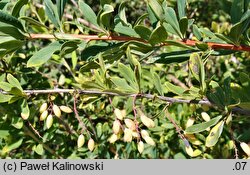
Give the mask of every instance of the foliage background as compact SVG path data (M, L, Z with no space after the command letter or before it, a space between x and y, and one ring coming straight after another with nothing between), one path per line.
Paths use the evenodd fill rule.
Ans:
M61 38L56 32L68 34L95 34L104 35L117 32L115 35L124 35L116 31L114 22L115 16L119 11L119 6L123 1L101 1L102 4L108 3L114 8L114 12L109 16L111 23L101 27L105 32L97 32L89 27L62 15L60 22L54 21L42 7L47 1L30 0L23 4L17 5L19 1L8 1L2 0L0 4L1 11L17 18L26 29L22 32L16 25L8 24L1 17L0 30L0 82L9 82L7 77L10 73L17 79L23 89L89 89L100 90L109 89L109 92L126 92L126 89L118 89L112 78L119 78L124 79L125 74L120 70L122 65L130 66L135 78L140 73L140 92L170 97L191 99L185 92L195 87L196 94L192 94L199 100L207 100L207 94L199 91L202 83L207 85L207 93L212 93L211 80L218 83L221 87L226 88L225 83L230 76L231 82L229 87L232 94L231 102L221 108L198 104L176 103L169 104L157 99L137 98L134 105L132 97L69 93L49 94L31 94L23 97L17 89L9 91L16 97L11 101L0 103L0 148L1 158L119 158L123 159L134 158L164 158L178 159L193 158L186 151L186 146L176 129L175 125L166 116L164 112L166 104L171 117L182 131L186 129L187 122L194 119L195 124L205 122L200 113L205 112L212 118L222 115L225 120L232 116L230 124L224 126L223 132L215 146L209 147L205 146L206 138L211 130L207 130L195 134L195 140L187 137L193 149L199 152L194 158L206 158L210 159L223 158L248 158L247 154L239 147L241 142L250 143L249 113L243 114L232 112L232 107L245 102L243 109L249 110L250 91L249 76L250 67L249 52L231 52L215 54L210 54L210 49L199 52L201 58L206 60L203 65L206 73L204 82L197 81L193 74L188 61L190 54L175 60L168 59L152 62L159 54L187 51L181 47L173 46L152 47L147 45L139 46L135 44L125 48L126 53L119 56L119 49L115 50L120 42L89 41ZM231 8L233 1L227 0L218 1L198 0L188 0L186 15L189 19L193 19L198 27L210 29L212 33L229 34L232 27ZM133 105L142 110L149 118L153 119L156 126L152 128L146 128L140 121L139 127L148 131L157 145L153 146L145 143L144 151L140 154L137 149L138 143L136 139L128 143L123 141L122 137L114 143L109 143L108 139L113 134L112 126L115 119L114 108L126 109L127 118L134 119ZM61 118L55 117L52 128L46 128L46 121L39 121L39 108L45 101L50 104L65 105L74 108L74 100L77 104L78 119L75 112L69 114L63 113ZM47 49L40 57L47 57L49 52L51 55L45 63L35 67L27 65L34 54L56 39L32 39L26 36L30 33L54 34L62 43L68 43L53 53ZM127 20L131 25L135 24L138 18L147 12L148 6L144 1L135 0L125 2ZM68 1L62 13L85 19L81 9L77 8L72 1ZM77 147L77 140L80 134L84 134L87 142L91 136L95 142L95 147L93 151L89 151L87 144L80 148ZM87 0L86 2L96 14L103 8L99 1ZM27 100L29 111L28 120L24 120L20 114L26 107L22 98ZM141 24L152 30L157 26L147 17ZM192 27L186 30L186 38L197 40ZM165 3L177 11L177 1L170 0ZM179 40L178 35L167 33L170 39ZM249 41L242 39L239 43L249 45ZM224 96L230 95L223 89ZM102 57L98 54L103 48ZM18 33L26 33L25 37ZM86 127L85 131L80 119ZM49 1L55 4L59 1ZM111 52L108 48L114 48ZM5 91L2 84L1 89ZM34 19L40 23L32 21ZM104 19L100 24L104 24Z

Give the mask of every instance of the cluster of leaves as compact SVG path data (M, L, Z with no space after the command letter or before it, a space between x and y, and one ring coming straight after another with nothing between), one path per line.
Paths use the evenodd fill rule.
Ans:
M187 0L168 1L164 0L148 0L142 14L135 14L139 17L134 21L129 22L129 2L113 3L109 0L101 0L99 5L93 10L91 5L82 0L78 1L77 7L71 8L73 4L64 0L57 0L55 4L50 0L44 0L43 5L35 1L20 0L14 3L7 1L0 1L0 115L0 141L1 157L26 158L86 158L186 158L190 157L207 158L233 158L238 147L241 157L247 158L249 153L243 143L250 141L249 126L250 79L247 73L249 68L249 53L237 52L229 50L215 50L209 47L207 43L212 42L220 44L231 44L238 46L243 44L249 46L250 20L249 0L238 0L226 1L226 6L231 10L225 10L223 14L229 13L228 21L221 23L213 21L210 29L199 26L204 23L189 17L191 13L202 0L190 2L187 9ZM39 109L44 102L75 108L74 113L67 113L62 116L53 118L58 122L42 122ZM123 117L130 120L139 125L132 129L128 125L124 125L119 132L124 133L124 138L111 141L113 123L118 120L114 110L123 109L127 115ZM91 90L93 94L83 94L75 92L67 94L27 94L24 89L53 89L56 88L70 88L82 90ZM138 107L154 122L154 127L146 127L137 117ZM173 100L191 100L194 104L171 104L162 100L165 96ZM126 127L140 135L132 140L126 138L128 131ZM86 135L94 146L83 147L83 135ZM197 41L194 47L183 44L188 39L192 39ZM151 142L142 134L146 129L150 134ZM204 101L212 103L213 108L196 102ZM104 36L116 39L116 41L98 40ZM115 97L99 95L95 92L101 92L111 95L116 93ZM96 40L90 40L93 33L97 36ZM39 40L39 36L52 41ZM72 20L68 21L67 15L72 15ZM143 139L147 142L142 150ZM81 40L80 36L85 36L85 40ZM52 105L49 111L53 112ZM84 18L79 21L78 17ZM213 7L214 3L208 5Z

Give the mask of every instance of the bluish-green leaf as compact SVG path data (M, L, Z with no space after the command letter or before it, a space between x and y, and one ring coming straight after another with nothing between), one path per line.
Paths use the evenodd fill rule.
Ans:
M138 85L136 81L135 73L133 71L130 67L131 66L125 66L124 64L120 63L119 65L118 63L118 68L119 72L126 81L130 83L128 84L134 89L138 89Z
M28 0L18 0L14 6L12 10L12 16L17 17L19 17L19 13L22 7L28 3L30 1Z
M60 21L63 15L65 6L67 2L67 0L58 0L56 1L58 14Z
M198 26L194 24L193 27L193 32L195 37L199 40L203 39L202 38L202 35L198 27L196 27Z
M45 8L45 12L48 17L55 26L55 27L59 28L60 26L60 22L57 10L55 6L52 2L51 0L44 0Z
M139 35L142 39L149 40L151 34L151 30L149 28L142 25L138 25L134 27L135 32Z
M188 29L188 21L187 17L184 17L180 19L179 22L180 30L182 34L183 37L185 37L187 29Z
M111 24L110 24L111 22L112 12L114 12L114 9L112 5L106 4L105 4L103 8L103 12L100 14L99 19L99 21L98 19L100 26L102 23L102 25L108 29L109 29Z
M177 19L176 14L173 8L169 7L165 7L164 10L165 15L164 16L165 21L171 25L180 38L183 38L182 33L181 33L179 24Z
M168 35L164 27L160 26L159 26L153 30L149 38L149 43L153 45L155 45L165 41L166 40Z
M198 133L204 131L210 127L216 125L222 117L221 115L219 116L218 116L206 122L201 123L193 125L189 127L184 131L189 134L195 133Z
M130 86L125 79L120 78L116 77L112 77L111 80L115 85L116 86L116 90L120 91L124 93L138 93L138 89L135 89Z
M98 26L99 26L97 23L97 17L95 13L94 12L91 7L82 0L81 0L77 3L79 3L79 7L83 14L86 20L93 24L93 25Z
M158 19L162 19L163 14L163 10L161 4L156 0L148 0L148 4L151 9L155 15Z
M177 4L178 10L179 19L183 19L181 18L186 17L185 9L186 7L186 0L177 0Z
M43 27L47 29L49 28L40 22L30 17L25 16L21 16L21 17L18 18L25 21L30 25L30 24L33 25L40 27Z
M0 33L3 33L1 34L0 35L5 34L8 36L12 36L14 38L19 40L20 39L24 39L24 35L20 32L19 31L17 28L11 25L10 25L5 24L4 26L4 23L0 23Z
M58 41L55 42L51 43L47 46L43 48L34 54L28 61L27 66L30 67L36 67L40 66L45 63L50 59L54 52L58 51L59 49L60 51L61 45Z
M177 86L169 82L165 82L165 85L168 91L173 93L177 95L181 95L187 90L179 86Z
M139 36L135 31L135 30L131 28L133 27L124 26L121 22L117 24L114 29L115 32L129 36L134 37L139 37Z
M240 21L241 18L244 12L244 0L233 0L233 2L231 8L231 20L233 24L234 24Z
M21 30L24 31L24 29L20 21L16 18L12 16L1 10L0 11L0 21L11 25L16 27Z
M164 95L163 86L162 86L160 78L158 74L154 72L152 76L153 76L153 83L156 89L161 96L163 96Z

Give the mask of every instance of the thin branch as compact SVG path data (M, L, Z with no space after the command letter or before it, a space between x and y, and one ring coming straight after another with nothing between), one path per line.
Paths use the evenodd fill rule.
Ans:
M173 75L171 74L167 75L167 78L168 76L170 80L175 84L185 89L186 91L188 88L188 87Z
M204 105L213 106L215 107L217 105L212 104L209 100L205 99L201 100L190 100L177 98L162 96L158 96L150 94L142 94L144 93L136 94L122 93L106 91L92 90L84 90L66 89L52 89L48 90L24 90L23 93L27 95L47 94L51 94L68 93L72 94L75 92L79 93L77 94L94 95L102 95L115 96L134 97L139 98L156 99L170 103L179 103L196 104L200 104ZM250 110L246 110L236 107L235 107L231 110L235 113L241 114L243 115L250 116ZM0 94L11 94L7 92L0 89Z
M74 109L75 117L76 117L78 121L80 126L81 126L82 130L81 131L81 135L84 131L88 132L88 131L83 121L81 120L77 110L76 102L77 100L76 96L74 96L74 106L73 111Z
M117 41L129 41L133 40L147 43L147 41L140 38L131 37L127 36L105 36L91 35L87 35L69 34L57 34L58 36L74 39L74 38L78 39L87 40L98 40ZM231 50L240 51L246 51L250 52L250 46L246 46L242 45L241 46L237 46L230 44L225 44L210 42L206 42L207 45L211 48L216 50L219 49ZM50 34L30 34L29 39L56 39L56 37L54 35ZM200 41L188 40L182 41L184 40L180 40L176 42L178 42L181 44L182 44L190 46L194 46L198 43L200 43ZM163 43L163 45L172 45L168 43L167 43Z
M28 127L24 125L23 127L24 131L25 134L30 136L31 137L37 142L40 144L42 144L43 148L49 152L51 154L57 157L58 158L62 159L64 157L60 157L62 156L56 154L56 152L47 145L44 143L42 142L44 141L39 140L35 135Z

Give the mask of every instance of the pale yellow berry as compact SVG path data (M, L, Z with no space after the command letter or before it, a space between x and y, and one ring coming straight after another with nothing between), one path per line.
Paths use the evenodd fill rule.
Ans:
M117 134L119 133L120 129L120 125L121 125L119 121L120 120L115 120L113 123L113 127L112 128L114 133Z
M48 130L52 125L53 123L53 117L50 113L50 116L49 114L46 120L46 126Z
M202 117L206 122L210 120L210 116L205 112L202 112L201 115Z
M191 117L187 120L186 127L187 128L193 125L195 120L193 117Z
M140 134L136 131L132 131L132 136L136 138L140 138Z
M141 153L142 153L144 149L144 143L141 141L140 141L137 146L137 148L140 154Z
M151 128L155 127L155 124L153 120L149 118L145 115L142 113L140 116L140 118L143 124L149 128Z
M115 116L120 120L124 120L123 119L126 115L126 111L125 110L121 110L117 108L115 108L114 112Z
M91 151L93 151L95 146L95 143L93 139L91 137L88 142L88 149Z
M84 145L85 141L85 138L83 134L81 134L78 138L77 143L77 147L80 148Z
M125 128L124 133L124 141L127 142L131 142L132 140L132 130L127 128Z
M142 138L144 138L150 135L148 133L146 130L141 130L141 134Z
M42 121L46 119L48 115L48 111L46 110L42 112L40 116L40 121Z
M136 130L136 126L134 122L130 119L125 119L124 121L126 126L133 131L134 130Z
M150 145L155 146L155 142L154 141L151 137L147 136L143 138L146 142L146 143Z
M39 112L42 113L46 110L47 110L48 106L48 104L47 103L43 103L40 107Z
M107 140L111 143L115 143L118 139L118 135L114 134L112 134L110 138Z
M73 111L70 107L62 105L62 106L59 107L61 111L65 112L66 113L72 113Z
M241 142L240 145L243 151L249 156L250 156L250 147L248 146L249 145L244 142Z
M55 115L55 116L60 117L61 117L61 111L59 107L57 105L53 105L53 107L52 108Z

